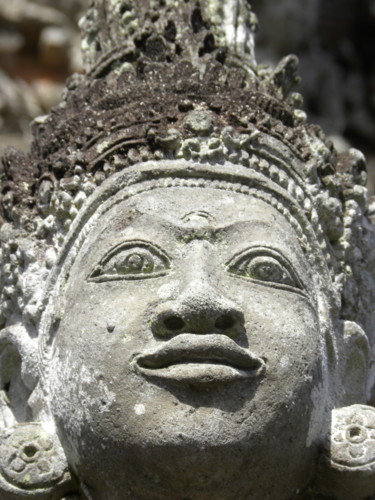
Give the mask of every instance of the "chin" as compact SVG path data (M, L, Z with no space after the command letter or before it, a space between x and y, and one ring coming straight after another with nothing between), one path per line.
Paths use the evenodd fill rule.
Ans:
M308 485L314 475L313 465L318 454L318 442L306 447L306 425L297 423L297 414L293 419L296 425L285 425L286 418L272 418L258 414L255 403L230 412L219 408L186 405L171 398L170 403L161 409L138 408L138 414L128 415L127 422L113 426L111 415L104 416L96 429L91 426L82 427L82 433L74 439L78 446L68 451L77 476L83 479L93 500L172 500L187 498L193 500L242 500L289 500ZM68 435L63 442L72 442Z
M128 447L126 457L122 456L121 450L112 449L110 456L106 456L105 449L100 461L100 467L95 470L79 470L81 478L91 478L86 483L93 500L174 500L179 499L202 500L242 500L291 500L296 494L306 488L313 476L313 471L304 459L287 464L284 456L276 451L275 456L264 460L261 443L256 443L252 446L241 443L202 444L197 447L197 441L188 437L178 443L174 442L153 445L149 442L144 446L137 444Z

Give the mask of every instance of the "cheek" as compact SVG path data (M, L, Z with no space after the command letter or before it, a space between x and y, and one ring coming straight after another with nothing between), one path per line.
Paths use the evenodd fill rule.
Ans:
M276 429L281 426L280 433L286 433L284 427L288 421L291 443L298 434L308 443L318 442L321 436L326 434L321 428L328 422L325 415L328 398L324 367L326 354L323 342L320 334L318 318L314 309L306 299L296 294L265 288L258 290L252 301L247 302L245 314L249 348L267 360L267 372L259 387L254 400L263 421L269 428L272 435L278 435Z
M125 381L127 395L131 391L139 393L139 383L131 368L131 359L146 346L151 346L154 341L148 319L158 295L149 284L146 294L146 284L137 287L133 285L131 290L122 282L114 284L88 285L84 283L77 293L71 289L65 305L64 314L56 334L54 359L51 365L50 387L54 416L71 435L79 435L78 428L91 423L93 416L104 419L112 411L118 399L123 399Z
M280 377L298 372L307 376L309 371L314 371L317 362L320 362L323 352L317 314L308 300L297 294L267 287L258 288L255 293L251 293L251 299L244 301L244 311L249 348L268 360L268 371Z
M96 413L101 414L108 410L115 401L115 395L105 374L104 366L100 366L100 358L97 368L93 369L88 362L79 355L74 350L61 352L57 349L51 365L50 386L52 403L55 416L59 419L64 422L67 428L71 428L82 422L90 422L91 415Z
M116 343L137 341L145 340L145 335L150 329L149 319L157 304L160 300L158 293L159 286L149 280L134 280L95 284L82 283L80 287L75 287L70 292L64 308L65 312L59 328L59 336L67 346L85 343L85 349L96 348L100 345L113 347Z

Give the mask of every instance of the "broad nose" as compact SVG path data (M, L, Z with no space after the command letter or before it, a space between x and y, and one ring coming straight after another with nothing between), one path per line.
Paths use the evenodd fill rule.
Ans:
M187 287L176 300L164 303L155 311L152 323L152 330L155 336L169 338L182 333L205 334L224 334L232 338L237 338L244 330L244 316L238 305L220 293L215 287L211 286L207 280L202 279L198 279L190 282Z

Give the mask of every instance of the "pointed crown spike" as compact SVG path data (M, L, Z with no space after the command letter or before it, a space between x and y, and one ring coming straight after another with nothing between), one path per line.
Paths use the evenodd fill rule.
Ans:
M178 57L188 58L196 67L204 67L204 55L218 51L228 51L232 58L242 59L250 69L256 67L254 52L254 34L256 30L257 20L247 0L202 0L198 2L189 1L181 2L174 0L93 0L89 9L81 23L83 56L87 72L98 76L127 63L133 63L144 55L160 62L168 61L173 64Z

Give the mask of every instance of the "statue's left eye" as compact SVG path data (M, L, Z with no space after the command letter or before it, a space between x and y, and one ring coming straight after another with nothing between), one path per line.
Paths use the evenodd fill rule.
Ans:
M124 243L116 247L103 257L100 262L89 276L89 281L106 281L126 279L140 279L161 276L170 268L170 263L166 254L158 247L147 242L139 241L133 241Z
M301 284L290 264L280 255L276 252L259 248L255 249L251 249L245 252L231 260L228 265L228 271L233 274L252 280L273 284L284 285L295 288L302 289Z

